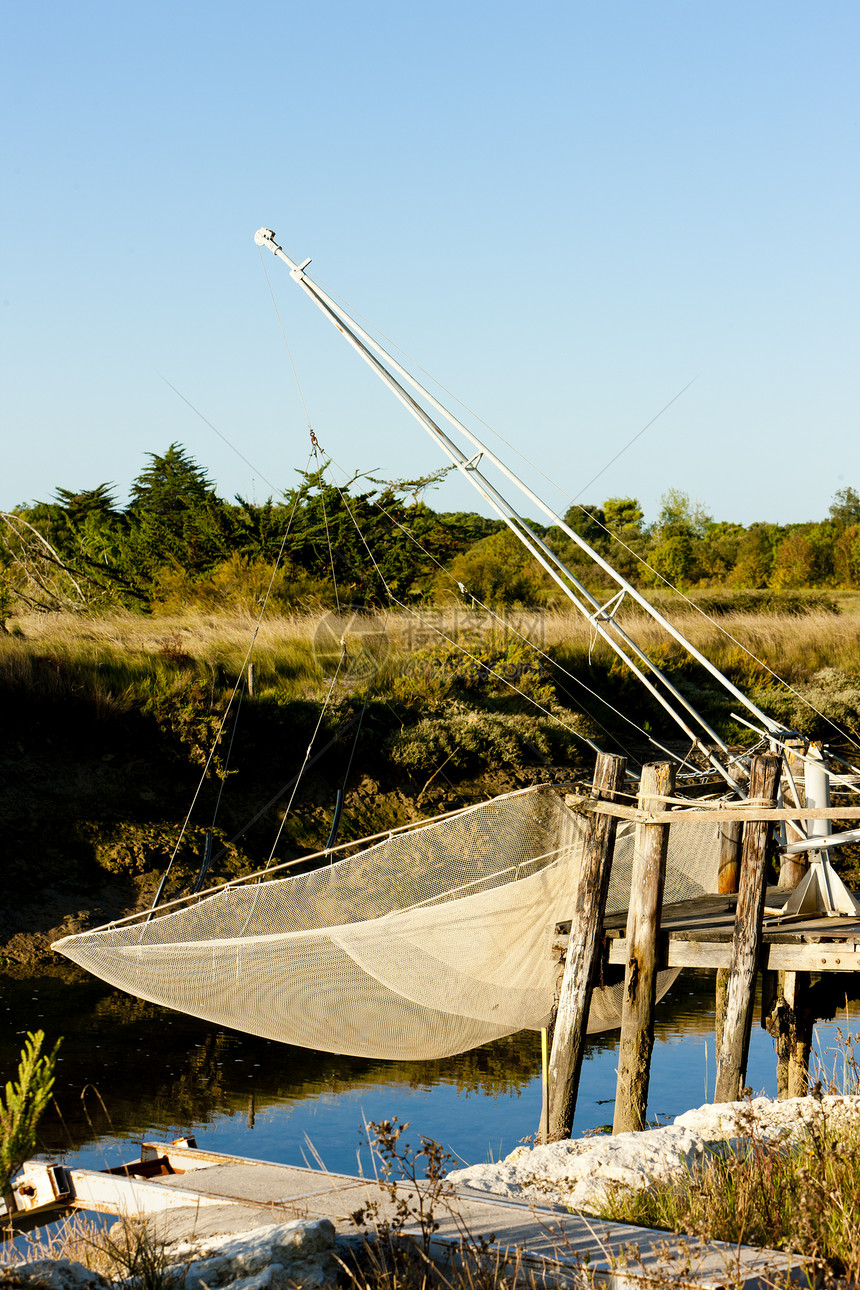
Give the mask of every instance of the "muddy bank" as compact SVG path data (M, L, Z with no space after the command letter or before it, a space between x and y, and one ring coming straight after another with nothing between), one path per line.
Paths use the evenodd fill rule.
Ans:
M0 756L0 827L4 836L6 896L0 909L0 966L34 965L51 958L50 942L60 937L148 907L180 838L181 826L197 793L196 804L174 860L166 896L179 895L194 882L203 852L205 829L214 827L214 862L206 884L256 869L268 861L307 744L311 705L253 714L242 730L225 780L210 774L201 782L196 756L173 734L137 713L99 715L81 707L46 704L8 713L7 734ZM454 766L411 775L390 763L384 752L385 731L371 727L355 750L341 817L339 841L345 841L542 780L570 780L572 767L540 764L484 769L463 777ZM331 829L338 789L344 784L352 746L338 741L334 730L321 757L305 776L276 848L276 860L295 859L324 847Z

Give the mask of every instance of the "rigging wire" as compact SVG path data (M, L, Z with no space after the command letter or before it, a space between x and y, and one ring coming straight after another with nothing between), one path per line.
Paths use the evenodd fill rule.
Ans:
M242 703L246 687L246 675L243 669L242 683L239 698L233 723L222 775L221 774L218 795L214 806L210 828L214 829L220 808L229 767L236 733L238 726Z
M181 827L177 840L159 884L149 911L150 916L158 905L205 782L237 693L244 687L248 663L254 648L273 588L276 574L284 553L298 503L298 490L293 498L293 505L255 624L253 632L240 669L242 685L233 688L200 777L197 787ZM306 470L310 463L309 454Z
M313 746L325 715L341 670L346 654L345 642L341 640L342 650L335 673L332 678L314 730L307 747L302 765L295 780L291 795L283 814L278 831L267 861L266 868L270 865L273 858L300 783L309 760Z
M381 570L344 494L336 483L332 481L337 490L363 545L390 600L455 647L480 667L555 721L581 742L585 744L598 754L601 750L598 745L566 723L556 714L523 691L507 678L484 663L473 654L462 644L446 634L442 629L426 620L412 607L399 599L394 593Z
M418 538L379 502L375 501L377 508L412 541L425 556L429 559L455 584L462 594L468 595L473 604L477 604L507 630L512 631L520 640L611 712L629 725L651 745L679 762L680 766L689 765L688 758L680 758L656 740L631 718L613 705L560 663L555 660L539 645L517 629L515 625L502 618L476 595L466 589L442 563L422 544ZM615 743L630 758L632 753L601 722L592 717L605 735ZM530 697L523 692L525 699ZM632 757L638 765L638 759Z
M682 770L686 767L694 777L702 772L688 759L697 746L694 742L684 757L664 746L628 716L616 708L562 665L557 663L538 645L498 616L492 609L471 593L423 546L417 538L378 502L373 503L414 542L418 547L457 587L502 625L514 631L522 641L634 729L651 745L678 763ZM396 598L390 590L350 509L344 493L335 483L342 500L389 596L401 608L424 622L415 609ZM531 696L490 669L485 669L508 684L522 697L545 713L549 713L563 728L572 731L557 715L544 708ZM607 737L615 743L634 764L641 766L641 762L623 743L595 718L592 718ZM463 652L481 667L487 667L457 641L432 624L428 624L437 634ZM333 462L345 477L346 473L338 463ZM598 747L589 741L591 748Z
M615 455L575 496L565 489L431 373L321 278L317 278L320 284L351 313L366 323L368 327L395 349L416 369L421 372L531 468L585 514L608 535L665 585L784 687L838 735L860 752L860 743L839 726L706 611L669 580L610 528L596 519L577 499L688 390L698 377L693 378L639 431Z
M238 841L246 833L298 784L300 776L296 775L280 788L256 813L247 820L237 832L227 839L225 845L213 859L216 864L227 852L227 847ZM340 728L328 742L312 756L303 770L308 770L320 760L358 721L360 717L354 717Z
M585 513L615 541L631 554L637 561L652 572L666 586L677 594L720 632L735 644L754 661L794 695L797 699L822 720L839 736L846 739L854 747L860 750L860 745L845 732L840 729L832 720L823 713L810 701L780 676L741 641L735 637L721 624L670 582L665 576L661 574L649 564L647 560L626 543L621 537L599 521L595 520L577 500L547 475L518 449L506 439L487 422L480 417L452 392L434 377L425 369L407 354L404 350L377 328L373 327L379 334L384 337L388 343L398 350L405 358L426 375L452 398L463 407L493 434L520 456L527 464L562 493L567 498L581 509ZM275 310L285 343L303 404L305 403L304 398L293 361L291 352L287 342L271 283L265 266L265 262L262 256L262 249L258 247L260 254L261 262ZM692 382L689 382L661 411L628 443L627 448L642 433L650 427L658 417L682 395ZM353 308L337 293L330 288L334 296L350 309ZM363 318L371 327L375 326L357 310L352 310L357 316ZM225 441L230 443L220 432L216 431ZM321 285L326 286L323 279L319 279ZM614 461L620 453L615 455ZM307 409L305 405L305 411L307 416ZM309 430L310 422L308 417Z

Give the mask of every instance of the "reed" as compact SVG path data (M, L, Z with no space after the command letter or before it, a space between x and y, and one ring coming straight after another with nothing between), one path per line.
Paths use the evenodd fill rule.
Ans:
M249 614L205 613L149 617L122 612L88 619L65 613L18 616L0 641L0 686L42 700L84 697L106 715L142 705L150 710L195 676L213 696L225 694L239 681L254 643L255 698L279 705L297 700L320 701L337 675L337 694L364 692L370 684L376 697L399 708L432 711L456 697L473 704L491 692L497 702L536 701L548 709L557 704L612 723L599 703L588 701L583 684L643 721L650 718L648 703L632 677L583 618L558 610L514 611L500 616L458 605L418 607L414 613L294 614L257 620ZM852 735L860 732L860 597L843 596L839 614L818 606L805 613L735 612L708 619L682 600L667 613L698 649L767 711L811 735L833 734L826 722L834 721ZM723 731L738 741L749 736L729 720L732 703L684 650L643 613L633 610L622 621L632 637Z
M837 1128L823 1113L794 1145L762 1140L753 1116L741 1116L739 1124L740 1147L724 1155L713 1156L677 1184L652 1181L646 1191L615 1190L608 1200L601 1217L674 1231L682 1231L698 1238L793 1251L811 1260L822 1284L860 1284L860 1172L856 1169L860 1151L860 1122L840 1117ZM824 1059L819 1062L816 1089L839 1094L856 1094L860 1088L857 1046L860 1037L840 1030L829 1070Z

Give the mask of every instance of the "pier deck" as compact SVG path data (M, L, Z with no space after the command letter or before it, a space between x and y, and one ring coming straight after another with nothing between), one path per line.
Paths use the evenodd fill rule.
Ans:
M31 1208L15 1212L12 1232L44 1224L76 1210L147 1218L158 1237L167 1241L239 1233L297 1218L329 1218L341 1237L355 1237L363 1231L351 1217L373 1203L380 1221L394 1216L395 1200L373 1180L197 1150L191 1139L175 1143L145 1143L139 1160L111 1171L89 1171L29 1162L25 1168L29 1193L18 1199ZM457 1257L464 1247L481 1248L493 1258L516 1258L542 1282L561 1285L582 1281L585 1268L595 1281L620 1286L657 1279L681 1282L708 1290L739 1285L758 1290L790 1277L806 1278L802 1261L780 1252L696 1241L688 1237L569 1213L560 1206L528 1204L459 1188L433 1206L437 1227L432 1244L436 1257ZM399 1184L399 1194L415 1193L415 1184ZM417 1223L405 1229L407 1235L421 1234Z
M819 917L782 918L780 912L791 892L770 886L766 891L759 969L765 971L860 972L860 917ZM658 968L683 967L726 970L731 964L737 895L701 898L665 906L662 912L658 948ZM607 963L622 966L627 963L628 949L625 935L627 912L604 918L603 931L608 943ZM558 952L565 953L567 948L569 924L560 924L554 943Z

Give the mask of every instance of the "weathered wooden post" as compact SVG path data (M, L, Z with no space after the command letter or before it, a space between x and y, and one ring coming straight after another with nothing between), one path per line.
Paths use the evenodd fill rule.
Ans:
M762 1025L774 1039L777 1057L777 1098L781 1099L806 1095L813 1024L806 1007L810 973L784 971L777 974L777 982L769 989L767 1002L762 1002ZM799 806L807 805L805 785L797 782L805 778L805 755L809 746L805 739L786 740L784 748L786 779L790 776L794 784L793 804ZM807 852L792 856L782 855L777 886L784 890L795 888L806 874L809 863ZM803 830L787 821L786 834L788 843L799 841L805 836Z
M740 880L723 1029L717 1059L715 1102L735 1101L739 1098L745 1078L754 1002L754 991L760 953L763 912L765 896L768 841L771 827L770 822L747 820L744 825ZM752 758L750 781L750 806L772 808L776 797L780 759L770 754Z
M718 875L718 893L724 895L738 893L741 852L742 821L727 821L718 825L720 844L720 855ZM724 1024L726 995L728 987L729 969L721 968L716 971L715 1005L715 1037L717 1060L719 1060L719 1047Z
M639 1131L645 1127L651 1058L654 1036L658 942L670 825L637 823L636 827L630 897L626 930L627 955L623 1000L618 1073L613 1132ZM642 770L638 805L641 811L664 811L667 805L660 799L673 796L675 775L672 762L646 764Z
M577 884L567 954L553 1036L548 1079L548 1140L553 1141L570 1137L581 1070L588 1013L602 940L602 929L617 822L615 818L594 812L589 818L584 842L582 864ZM597 756L592 791L597 799L613 800L623 781L627 758L602 753Z
M249 698L254 698L255 671L255 667L253 663L249 663L247 669L247 693Z

